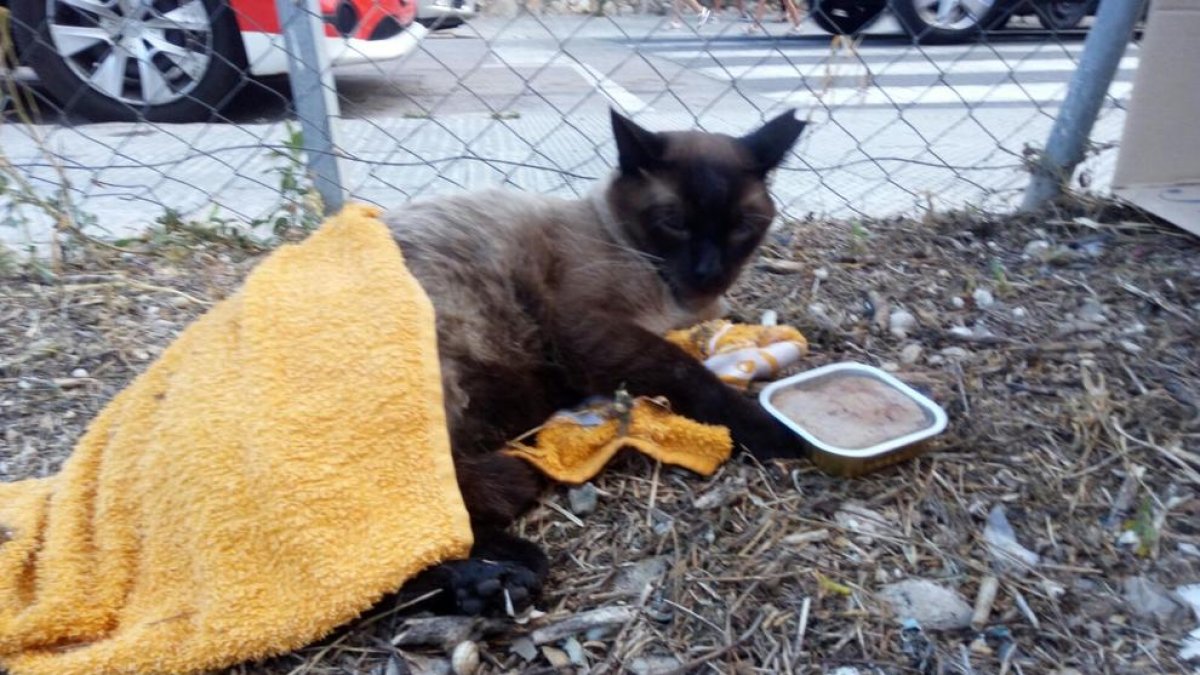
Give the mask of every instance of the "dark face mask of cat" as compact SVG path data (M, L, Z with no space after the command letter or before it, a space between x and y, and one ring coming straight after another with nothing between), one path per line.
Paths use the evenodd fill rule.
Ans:
M744 137L696 132L649 132L614 111L611 118L619 157L620 173L609 191L610 202L629 237L654 266L683 306L699 305L711 301L727 290L748 258L752 255L776 214L766 188L766 175L779 165L806 125L789 111Z

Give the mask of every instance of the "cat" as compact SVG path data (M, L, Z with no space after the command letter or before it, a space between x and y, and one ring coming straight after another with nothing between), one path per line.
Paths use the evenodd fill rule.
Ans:
M440 590L429 602L430 608L446 613L491 614L526 605L537 595L548 572L547 556L535 545L504 532L507 526L535 503L545 483L541 475L524 461L499 452L509 440L543 423L553 413L596 395L612 395L623 386L631 395L666 396L674 410L695 420L728 426L735 442L760 459L801 457L807 451L798 438L751 400L724 384L697 361L661 337L667 331L721 315L724 295L757 248L776 213L766 185L769 173L780 164L806 126L790 110L743 137L694 131L650 132L613 110L611 116L619 167L586 198L571 200L500 190L416 200L384 217L409 266L434 304L447 419L458 480L476 539L470 558L433 567L405 586L405 595Z

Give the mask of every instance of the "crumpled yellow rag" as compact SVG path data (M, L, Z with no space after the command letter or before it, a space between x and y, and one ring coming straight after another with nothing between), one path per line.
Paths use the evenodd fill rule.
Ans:
M323 637L430 564L468 554L472 541L469 521L457 487L443 411L433 309L373 209L352 206L301 244L283 247L258 265L241 290L195 322L92 422L59 475L0 485L0 664L15 674L189 673L285 652Z
M593 401L577 409L558 413L536 431L533 445L519 440L512 443L506 452L529 461L558 482L579 484L591 479L623 448L632 448L665 463L680 466L704 475L710 475L732 454L732 441L728 428L700 423L671 412L668 402L642 397L631 399L623 392L617 392L615 398ZM687 329L669 332L666 338L700 361L729 385L745 389L752 380L772 378L807 352L807 340L793 327L737 324L724 320L713 320Z

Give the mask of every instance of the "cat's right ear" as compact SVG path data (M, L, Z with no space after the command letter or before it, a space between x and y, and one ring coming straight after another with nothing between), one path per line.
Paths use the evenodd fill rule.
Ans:
M637 176L643 171L653 169L661 159L665 148L665 142L662 137L639 126L614 110L610 108L614 138L617 146L619 167L624 176Z

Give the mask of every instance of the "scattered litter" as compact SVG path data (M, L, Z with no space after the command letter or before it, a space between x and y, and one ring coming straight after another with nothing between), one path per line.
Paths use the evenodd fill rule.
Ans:
M478 645L472 641L465 641L460 643L454 648L451 658L451 665L454 675L473 675L478 670L480 663L480 655Z
M903 623L900 635L901 643L901 651L908 657L911 667L922 673L928 673L934 670L936 654L936 649L934 644L924 632L920 623L914 619L906 619Z
M1082 302L1078 312L1078 318L1083 321L1096 324L1102 324L1108 321L1104 308L1099 301L1094 298L1088 297Z
M1011 314L1013 318L1019 320L1027 318L1029 312L1023 307L1015 307L1011 310Z
M971 328L963 326L953 326L948 331L950 334L956 337L967 339L974 337L975 333Z
M71 371L70 376L74 378L86 378L90 375L87 370L83 368L77 368Z
M555 647L547 646L543 646L541 649L543 655L552 667L560 671L570 666L571 662L569 656L562 650Z
M711 510L726 506L735 502L743 496L746 492L745 488L746 484L742 478L722 481L700 496L692 503L697 510Z
M834 513L834 521L842 528L855 535L858 540L867 542L894 529L893 525L883 514L871 509L860 502L847 501Z
M590 514L596 509L598 502L598 491L590 481L578 487L573 487L568 490L568 499L571 511L576 515L581 516Z
M567 654L572 664L578 666L588 666L586 655L581 644L575 637L571 637L563 642L562 647Z
M538 651L536 646L530 638L526 636L522 636L513 641L509 646L509 651L521 657L524 661L528 662L533 660L538 656Z
M963 309L965 306L965 300L961 297L956 295L951 297L949 302L953 309Z
M1175 589L1174 594L1177 599L1190 607L1196 621L1200 621L1200 584L1192 584ZM1179 655L1182 660L1200 659L1200 626L1194 629L1182 640Z
M1125 578L1123 596L1130 610L1139 617L1158 620L1165 625L1182 618L1186 610L1184 606L1171 597L1170 592L1162 585L1144 576L1140 575Z
M977 595L970 624L974 629L979 630L987 624L999 587L999 578L993 575L983 577Z
M896 614L902 619L911 619L932 630L953 630L969 627L974 610L959 593L927 580L914 578L884 586L879 592L879 597L888 603Z
M618 597L636 597L641 596L647 586L657 584L670 567L670 559L665 556L656 556L643 559L631 564L618 568L612 587L613 594Z
M682 665L675 657L663 655L644 655L633 659L625 666L634 675L661 675L677 671Z
M598 628L605 628L622 625L636 618L638 611L632 607L620 606L618 607L604 607L579 613L552 624L536 629L531 635L533 642L538 645L543 645L557 642L563 639Z
M451 675L452 667L448 659L426 656L421 654L402 652L404 663L408 668L402 671L413 675Z
M1050 252L1051 246L1049 242L1041 239L1031 241L1025 245L1023 253L1025 257L1034 260L1044 261Z
M987 308L994 304L995 300L993 295L989 290L982 288L976 288L972 295L976 307L981 308Z
M1016 539L1014 531L1006 516L1004 507L996 504L989 513L983 536L994 565L1000 572L1022 573L1037 565L1040 559L1038 555L1022 546Z

